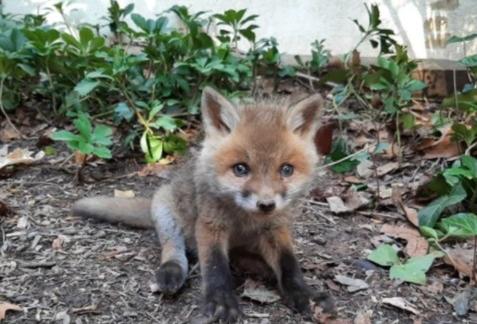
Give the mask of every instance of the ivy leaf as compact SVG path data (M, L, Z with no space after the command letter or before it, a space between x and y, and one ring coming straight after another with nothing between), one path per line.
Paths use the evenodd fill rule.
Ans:
M459 213L452 216L443 219L440 223L440 228L444 229L447 233L454 237L463 238L463 239L472 237L477 236L477 215L470 213Z
M369 256L368 255L368 260L369 260L379 265L384 266L392 266L400 263L400 261L396 251L395 251L393 247L387 244L383 244L378 247L378 248L371 252Z
M78 141L81 139L80 136L77 135L65 130L62 130L52 133L50 137L54 140L57 141Z
M82 79L74 88L74 90L81 96L86 96L97 87L100 83L100 81L98 81L87 79Z
M112 156L111 152L108 148L104 147L95 147L92 152L92 153L100 158L104 159L108 159L112 158Z
M78 131L79 131L81 135L84 139L88 140L91 138L92 134L92 126L90 121L88 117L84 114L80 114L78 118L73 121L73 123Z
M459 203L467 197L467 193L460 182L453 187L451 192L448 194L438 198L433 201L427 206L421 209L418 215L419 221L419 225L422 226L434 227L434 226L442 213L446 208L454 205Z
M390 272L390 279L399 279L407 282L419 284L425 284L426 280L426 273L431 266L435 258L443 256L443 254L439 252L435 252L424 256L418 256L410 258L406 263L402 264L396 264L391 267Z

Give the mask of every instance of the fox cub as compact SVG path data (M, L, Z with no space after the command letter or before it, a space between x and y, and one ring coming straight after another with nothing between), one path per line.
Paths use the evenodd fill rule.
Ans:
M259 255L274 272L283 295L288 304L297 311L304 312L309 310L309 297L325 298L326 294L314 294L306 284L293 250L293 242L290 227L297 200L305 195L314 178L316 166L319 159L314 140L315 135L319 127L319 115L323 102L319 95L314 95L291 106L274 102L236 105L211 88L205 88L202 95L201 108L205 130L205 137L199 153L183 165L170 182L157 190L152 200L98 197L79 200L73 207L74 214L86 217L92 217L112 222L121 222L135 227L155 228L162 246L161 264L157 272L157 279L160 290L166 294L174 294L184 285L188 271L188 261L185 250L197 251L201 271L206 315L219 320L234 321L240 314L229 265L229 252L234 248Z

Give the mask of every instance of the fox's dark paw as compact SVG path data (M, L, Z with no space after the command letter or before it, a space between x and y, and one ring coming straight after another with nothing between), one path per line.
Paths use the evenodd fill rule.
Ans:
M177 292L181 288L185 281L186 275L180 266L180 265L173 261L169 261L162 264L156 274L157 284L158 282L159 289L163 294L171 295Z
M336 314L336 310L334 300L331 295L325 292L315 292L311 297L313 303L321 308L323 312L332 315L332 314Z
M228 290L222 289L219 288L207 293L205 297L204 314L212 321L219 321L229 323L234 323L240 318L242 314L240 310L237 298L233 292Z
M288 288L285 294L285 300L289 306L289 307L298 312L302 314L311 314L310 304L310 300L312 296L308 287L306 286L300 286L298 285L292 288Z

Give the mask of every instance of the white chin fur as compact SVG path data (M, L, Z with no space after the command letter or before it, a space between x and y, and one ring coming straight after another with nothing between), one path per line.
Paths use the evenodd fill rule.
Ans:
M234 200L237 205L238 206L247 211L255 212L259 211L257 207L257 199L255 195L251 195L247 197L243 197L242 193L238 193L234 195ZM283 208L287 203L287 201L283 199L282 195L277 195L274 197L274 201L276 205L276 209L279 210Z

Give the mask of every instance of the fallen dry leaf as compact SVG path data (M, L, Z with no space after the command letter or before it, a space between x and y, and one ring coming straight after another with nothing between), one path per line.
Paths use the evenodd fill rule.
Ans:
M371 318L372 318L373 311L371 310L365 310L367 311L362 311L357 314L354 320L353 324L372 324Z
M410 303L408 301L401 297L393 297L389 298L383 298L381 303L385 304L390 305L409 312L414 313L412 314L418 315L419 311Z
M445 263L453 266L459 273L468 277L472 277L473 261L473 249L455 248L446 250L446 254L443 259Z
M62 236L59 236L53 240L52 245L52 249L55 250L61 250L64 242L64 240Z
M247 279L244 284L244 291L240 296L245 297L263 304L268 304L273 303L280 300L280 295L274 291L269 290L262 285L250 279Z
M135 197L135 195L134 191L130 190L123 191L116 189L114 189L114 197L121 198L131 198Z
M425 159L448 158L456 157L462 153L459 146L457 142L452 141L452 130L449 126L448 128L442 130L442 136L437 140L429 138L423 140L415 149L423 153L424 153L423 158Z
M170 166L159 163L153 163L151 164L147 164L143 169L138 172L138 175L142 177L153 175L158 176L158 177L167 179L169 178Z
M326 324L352 324L351 320L336 318L336 317L335 313L331 313L326 311L318 304L316 304L312 301L310 304L313 314L313 319L315 323Z
M0 141L6 143L4 142L8 142L12 140L21 138L21 134L7 123L6 122L6 126L0 128Z
M332 212L337 214L342 213L351 212L356 210L368 204L369 200L364 192L358 191L351 187L345 194L343 198L337 196L327 197L326 199Z
M378 176L382 176L387 174L393 171L398 169L400 166L401 165L397 162L391 162L387 163L378 167L376 171Z
M343 285L346 285L349 292L354 292L365 289L369 288L369 286L364 280L351 278L346 276L340 275L336 275L334 279L337 282Z
M9 165L26 164L31 164L40 160L45 156L44 152L40 151L34 155L31 155L34 153L26 149L18 148L8 154L8 148L6 144L5 146L0 149L0 169L1 169Z
M8 205L4 202L0 200L0 216L6 216L10 213L10 209Z
M0 321L4 320L6 316L6 312L10 310L11 311L22 311L22 309L20 306L13 304L4 302L0 302Z
M410 223L416 227L419 227L418 213L416 209L405 206L403 201L402 198L402 190L403 189L398 186L393 186L392 189L392 199L393 203L399 206Z
M336 123L327 123L329 124L322 125L318 130L316 133L315 138L315 145L317 149L317 150L320 154L325 155L329 154L331 151L332 145L333 131L336 127Z
M429 247L428 241L423 237L421 235L417 229L411 228L407 226L399 226L384 224L381 229L381 232L389 236L397 238L401 238L407 241L407 244L405 250L406 254L411 257L416 256L422 256L426 255Z

